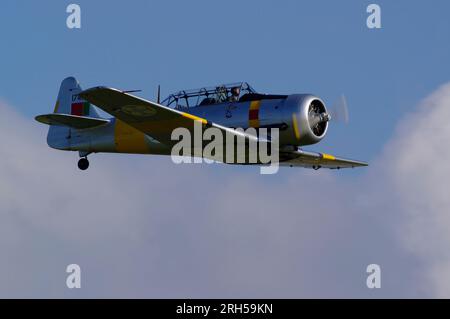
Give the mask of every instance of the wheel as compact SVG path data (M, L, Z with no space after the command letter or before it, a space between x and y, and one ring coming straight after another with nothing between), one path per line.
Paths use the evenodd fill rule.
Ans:
M78 168L81 170L86 170L89 166L89 160L88 162L87 158L81 158L78 162Z

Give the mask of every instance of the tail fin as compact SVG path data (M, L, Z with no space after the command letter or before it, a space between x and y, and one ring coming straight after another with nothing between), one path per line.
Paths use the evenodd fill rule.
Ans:
M68 77L62 81L53 113L94 118L101 118L93 105L77 96L82 90L77 80L73 77ZM64 125L55 125L51 124L48 131L47 142L50 147L63 150L69 150L71 145L71 138L72 128Z
M54 111L54 113L75 115L76 116L83 116L95 118L100 118L94 106L93 106L88 102L80 98L78 95L82 90L77 80L73 77L68 77L62 81Z

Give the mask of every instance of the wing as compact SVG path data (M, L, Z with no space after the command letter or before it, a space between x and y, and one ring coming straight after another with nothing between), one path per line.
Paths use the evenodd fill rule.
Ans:
M360 161L342 158L327 154L321 153L310 152L299 149L294 151L289 152L285 152L284 155L288 158L280 163L281 166L297 166L316 169L321 168L337 169L346 168L351 168L364 166L368 166L368 163Z
M102 87L95 87L79 93L79 96L135 128L169 146L178 142L171 140L171 134L174 129L183 127L193 132L195 122L198 122L207 127L215 127L219 129L224 133L228 133L237 136L245 137L246 140L251 140L258 141L257 137L222 126L191 114L170 108L129 94L112 88Z

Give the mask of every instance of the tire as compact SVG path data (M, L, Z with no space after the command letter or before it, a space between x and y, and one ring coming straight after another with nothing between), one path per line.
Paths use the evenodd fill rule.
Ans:
M85 158L81 158L78 162L78 167L80 170L84 170L88 169L89 165L89 161Z

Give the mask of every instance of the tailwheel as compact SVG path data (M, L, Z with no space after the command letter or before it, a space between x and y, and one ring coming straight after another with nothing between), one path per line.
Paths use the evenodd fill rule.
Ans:
M88 169L89 165L89 162L87 158L81 158L78 162L78 167L80 170L84 170Z

